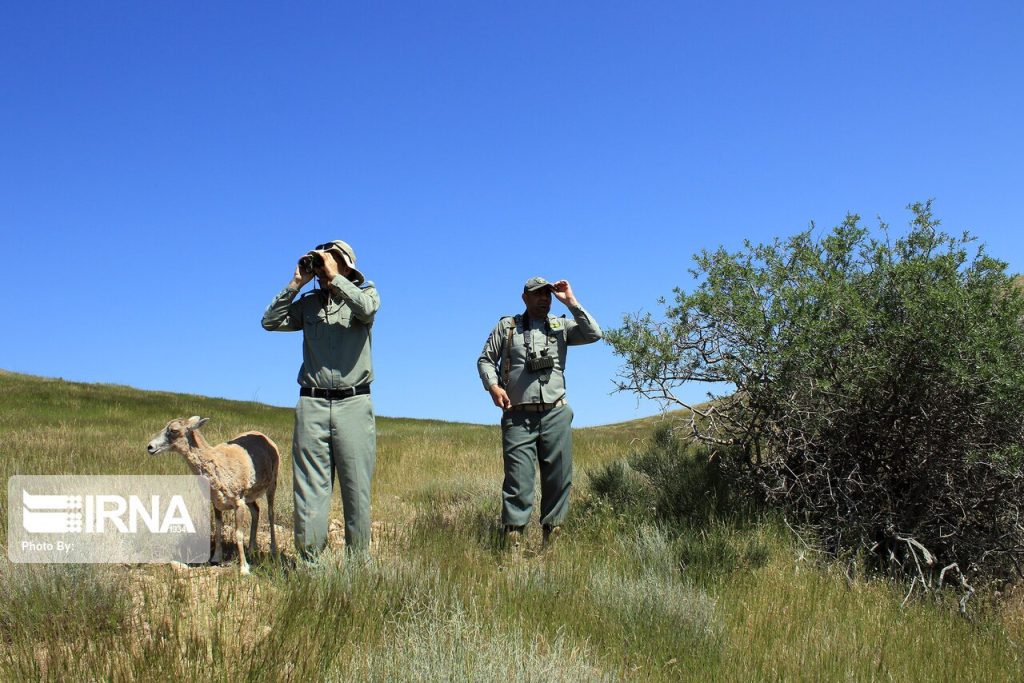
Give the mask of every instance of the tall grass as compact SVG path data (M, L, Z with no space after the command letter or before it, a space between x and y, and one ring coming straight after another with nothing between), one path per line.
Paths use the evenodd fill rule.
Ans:
M573 511L558 545L543 551L536 523L529 526L523 554L511 555L501 548L498 520L501 462L497 427L380 418L373 557L366 562L347 562L339 540L315 564L278 563L257 555L252 577L240 578L233 566L178 569L170 566L14 565L0 559L0 680L365 680L369 681L786 680L1015 680L1024 676L1019 645L1024 619L1012 600L976 612L971 622L940 603L913 600L903 609L901 593L884 582L868 581L806 559L781 525L766 521L736 523L706 511L682 525L668 525L631 504L618 504L590 489L587 476L653 442L648 424L579 430L576 435L577 486ZM205 431L212 441L251 428L266 432L283 448L281 538L290 538L290 411L266 406L0 374L0 472L12 474L101 473L184 473L181 459L146 456L143 445L171 417L198 414L214 418ZM4 486L0 537L6 543L6 491Z

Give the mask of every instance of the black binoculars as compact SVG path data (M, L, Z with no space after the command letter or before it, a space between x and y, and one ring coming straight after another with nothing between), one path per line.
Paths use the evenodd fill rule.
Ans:
M541 350L539 354L533 353L527 360L527 369L531 372L540 372L554 368L554 359L548 356L548 351L546 348Z
M324 266L323 256L319 253L315 251L311 251L299 259L298 264L301 271L306 274L311 274L315 273L315 270Z

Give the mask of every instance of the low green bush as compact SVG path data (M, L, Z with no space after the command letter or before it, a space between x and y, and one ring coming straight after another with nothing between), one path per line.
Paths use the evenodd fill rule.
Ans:
M590 491L621 512L650 517L666 523L698 523L712 519L732 517L744 511L731 493L729 479L721 469L719 458L710 456L706 448L684 442L673 430L670 423L656 428L647 446L623 460L614 461L589 472Z

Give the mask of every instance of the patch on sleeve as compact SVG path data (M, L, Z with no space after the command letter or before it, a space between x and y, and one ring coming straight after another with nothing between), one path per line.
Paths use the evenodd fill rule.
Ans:
M548 324L549 324L551 330L555 331L563 329L565 324L565 320L566 316L563 314L560 318L553 315L549 316Z

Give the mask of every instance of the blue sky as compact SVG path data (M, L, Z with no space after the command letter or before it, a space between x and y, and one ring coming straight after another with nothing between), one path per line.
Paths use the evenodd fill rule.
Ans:
M379 415L496 423L498 415L476 377L475 359L498 316L519 312L522 282L532 275L569 279L581 301L605 327L616 326L624 313L658 309L657 298L691 282L686 272L696 251L796 233L813 221L823 230L852 212L904 228L909 203L930 198L947 231L969 230L1017 272L1024 270L1024 160L1024 7L1019 3L928 3L529 2L239 3L5 3L0 29L0 242L8 312L0 323L0 368L46 376L294 405L301 336L266 333L258 325L264 308L289 279L297 257L319 242L342 238L355 246L360 268L379 288L383 304L374 327L375 403ZM605 343L571 350L567 382L579 425L608 423L656 413L659 407L610 390L619 362Z

